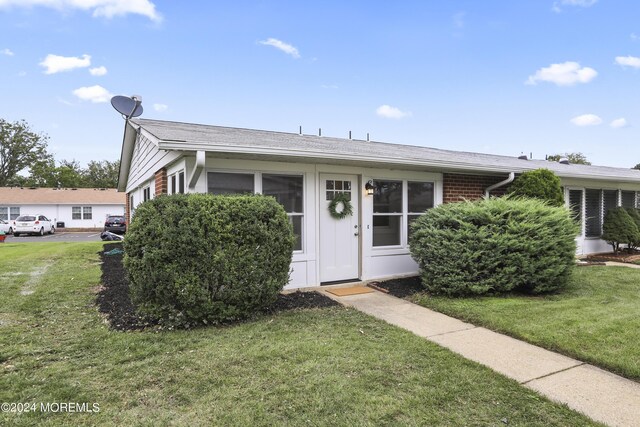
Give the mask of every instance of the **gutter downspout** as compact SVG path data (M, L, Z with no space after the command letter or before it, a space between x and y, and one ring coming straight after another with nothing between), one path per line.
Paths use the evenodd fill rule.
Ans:
M490 195L490 192L498 188L511 183L515 178L515 174L514 172L510 172L508 178L502 181L497 183L490 186L485 189L485 199L488 199Z

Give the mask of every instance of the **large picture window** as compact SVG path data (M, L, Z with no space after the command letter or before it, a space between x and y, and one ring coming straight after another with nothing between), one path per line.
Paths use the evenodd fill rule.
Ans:
M254 173L243 173L209 172L207 176L208 193L215 194L250 194L254 193Z
M298 251L302 250L303 240L302 242L303 233L304 213L303 204L304 206L303 191L303 177L295 175L262 174L262 194L269 196L273 196L284 208L292 224L296 238L294 249Z
M410 236L411 229L410 224L427 210L434 207L434 183L430 182L414 182L408 181L408 195L407 236Z

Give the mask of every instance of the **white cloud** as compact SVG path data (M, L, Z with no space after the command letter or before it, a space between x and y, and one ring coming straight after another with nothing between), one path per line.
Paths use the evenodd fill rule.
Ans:
M630 39L633 41L637 41L640 40L640 36L636 35L635 33L631 33L630 35Z
M640 68L640 59L639 57L627 56L626 57L622 56L619 56L615 58L615 62L619 65L623 66L627 66L635 68Z
M525 84L534 85L540 81L553 83L559 86L570 86L579 83L587 83L594 79L597 75L597 71L589 67L581 67L579 63L568 61L568 62L557 64L552 64L548 67L544 67L536 71L536 73L528 78Z
M108 102L113 95L104 88L98 85L87 87L81 87L72 91L73 95L84 101L90 101L93 103L99 103Z
M168 106L166 104L154 103L153 106L154 110L158 112L164 112L168 110Z
M384 104L386 105L382 105L376 109L376 114L380 117L394 119L400 119L411 116L413 114L410 112L404 112L397 108Z
M584 114L571 119L570 122L577 126L593 126L598 125L602 123L602 119L598 116L593 114Z
M610 124L611 127L615 129L626 127L628 124L625 118L620 118L613 120Z
M46 68L45 74L52 74L60 72L68 71L78 68L90 67L91 57L85 54L80 57L66 57L50 54L38 65Z
M92 16L99 17L112 18L116 16L123 16L129 14L135 14L145 16L153 21L158 22L162 22L162 17L156 10L154 3L148 0L0 0L0 9L6 9L10 7L27 7L42 6L64 11L75 9L92 12Z
M96 76L103 76L107 74L107 70L106 67L102 66L99 67L91 68L90 67L89 71L91 75Z
M14 56L14 52L7 48L6 48L1 51L0 52L2 54L8 56Z
M259 41L260 44L274 47L290 55L295 58L300 58L300 55L298 49L291 45L280 40L273 38L269 38L266 40Z
M599 0L561 0L553 3L552 10L557 13L563 12L561 6L571 6L586 7L590 7L595 4Z

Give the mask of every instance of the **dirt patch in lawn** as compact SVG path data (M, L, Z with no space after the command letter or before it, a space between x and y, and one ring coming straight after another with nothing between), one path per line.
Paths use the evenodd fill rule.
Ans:
M139 316L136 312L136 308L129 296L129 285L123 265L123 253L113 249L122 249L122 243L105 244L103 250L100 254L102 261L102 285L97 295L97 304L100 312L106 315L107 320L112 328L118 330L138 330L156 325L153 321ZM336 306L340 305L331 299L316 292L295 292L287 294L280 294L274 304L264 309L262 314L273 314L287 310L319 308Z
M420 276L413 276L412 277L402 278L370 283L375 288L380 288L385 290L389 294L399 298L406 298L416 293L424 291L424 287L422 286Z

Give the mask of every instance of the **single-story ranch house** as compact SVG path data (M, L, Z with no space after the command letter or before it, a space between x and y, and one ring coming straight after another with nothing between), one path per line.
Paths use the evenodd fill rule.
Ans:
M123 215L125 211L125 196L114 189L74 188L38 188L16 187L0 187L0 219L7 220L15 220L18 216L28 214L42 214L56 222L64 222L66 228L84 228L89 229L102 228L107 215Z
M561 178L567 203L582 222L582 232L577 238L579 254L607 251L609 246L600 238L604 213L613 206L638 206L640 190L640 170L567 164L522 158L453 151L432 148L298 134L140 119L126 121L123 141L118 190L127 194L127 217L131 215L137 204L161 194L198 192L218 194L231 193L260 193L274 196L284 207L291 219L297 239L288 289L356 279L369 280L417 273L417 266L409 254L408 237L410 222L426 210L438 204L502 194L516 174L540 168L549 168ZM336 194L344 194L351 199L354 214L338 220L331 215L328 208Z

